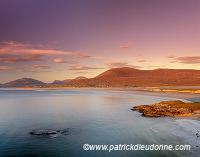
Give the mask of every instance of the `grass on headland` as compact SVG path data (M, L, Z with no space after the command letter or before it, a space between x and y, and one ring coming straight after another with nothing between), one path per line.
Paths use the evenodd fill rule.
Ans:
M200 110L200 102L190 103L185 103L181 101L177 100L179 101L163 101L159 103L162 104L167 104L172 107L179 108L185 108L190 109L194 111L196 110Z
M186 93L200 93L200 89L163 89L151 88L147 88L149 89L145 89L151 91L156 91L169 92L173 92Z

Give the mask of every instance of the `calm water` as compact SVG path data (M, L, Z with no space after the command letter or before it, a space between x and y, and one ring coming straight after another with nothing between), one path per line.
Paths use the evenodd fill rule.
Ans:
M165 98L152 96L136 95L124 92L86 91L75 89L51 90L6 90L0 89L0 157L21 157L25 156L30 157L54 157L93 156L97 157L108 156L148 156L152 157L179 156L199 156L200 150L200 139L196 138L195 133L199 128L199 120L180 119L170 118L151 118L141 117L140 113L129 110L135 105L150 104L166 100L172 100L169 98ZM179 144L191 144L192 148L190 151L110 151L83 151L83 145L84 143L95 144L170 144L174 145ZM37 129L66 129L71 127L69 134L56 137L30 136L29 131Z

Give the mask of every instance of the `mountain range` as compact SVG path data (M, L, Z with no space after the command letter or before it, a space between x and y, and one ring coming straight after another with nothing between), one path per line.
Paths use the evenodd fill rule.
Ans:
M97 76L93 78L89 79L78 80L62 84L61 86L66 87L74 86L77 87L123 87L144 86L191 86L200 85L200 70L182 69L166 69L144 70L140 70L132 68L126 67L122 67L124 68L113 68L104 72Z
M62 81L60 80L56 80L51 83L45 83L41 81L35 79L29 78L22 78L12 81L8 82L4 84L0 84L0 87L3 88L19 87L43 87L54 86L62 84L68 82L76 80L87 79L87 78L83 76L80 76L74 79L67 79Z
M23 87L27 86L32 87L38 86L36 87L41 86L46 86L46 83L45 83L41 81L30 78L22 78L12 81L6 83L1 85L1 87L7 88L12 87Z
M47 84L51 86L59 85L72 81L78 80L87 79L85 76L81 76L77 77L73 79L57 80L52 81L54 82Z
M0 87L23 87L27 86L32 87L41 87L39 86L46 87L50 86L65 87L125 87L148 86L195 86L200 85L200 70L184 69L166 69L144 70L140 70L132 68L126 67L122 67L124 68L113 68L104 72L97 76L93 78L87 78L82 76L74 79L67 79L62 81L60 80L56 80L53 82L48 84L41 81L30 78L23 78L3 84L0 84Z

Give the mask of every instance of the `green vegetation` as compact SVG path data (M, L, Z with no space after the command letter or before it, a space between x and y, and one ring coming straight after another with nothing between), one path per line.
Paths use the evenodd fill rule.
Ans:
M173 92L186 93L200 93L200 89L165 89L159 88L161 89L155 88L149 88L145 90L156 91L169 92Z
M158 104L167 104L171 107L180 108L185 108L190 109L194 111L196 110L200 110L200 102L190 103L185 103L181 101L163 101Z

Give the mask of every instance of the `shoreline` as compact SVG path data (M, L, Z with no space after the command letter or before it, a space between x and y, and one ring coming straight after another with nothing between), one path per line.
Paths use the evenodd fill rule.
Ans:
M150 87L140 87L118 88L120 87L116 88L82 88L68 87L65 87L61 88L16 88L4 89L7 90L61 90L68 89L84 91L93 91L106 92L121 93L130 94L130 98L132 94L137 95L155 96L157 97L170 98L176 100L180 100L184 102L192 102L192 103L196 102L200 102L200 94L198 93L187 93L169 92L155 91L145 90L148 88L152 88ZM183 115L183 114L179 117L184 117L188 119L196 119L200 114ZM150 105L149 103L148 107ZM176 115L175 117L177 117Z
M180 93L170 92L150 91L144 90L147 88L145 87L136 87L132 88L96 88L90 89L92 88L84 89L79 88L81 89L79 90L94 91L103 91L116 92L120 92L118 93L124 92L128 94L144 95L153 96L162 97L171 98L179 100L180 99L185 100L189 102L200 102L200 94L196 93Z
M13 88L5 89L4 87L4 90L55 90L66 89L70 89L86 91L97 91L114 92L124 92L128 94L144 95L153 96L163 97L177 99L181 99L186 100L190 102L200 102L200 95L199 93L195 93L177 92L171 92L155 91L147 90L145 89L152 88L154 87L131 87L123 88L125 87L119 88L120 87L108 88L90 88L86 87L82 88L72 87L56 87L54 88ZM193 87L194 89L196 88L200 89L200 87L199 86L195 86ZM172 88L180 88L180 86L178 87L179 86L175 87ZM181 88L188 88L185 86ZM190 87L188 86L191 90L191 85ZM162 88L164 87L159 87Z

